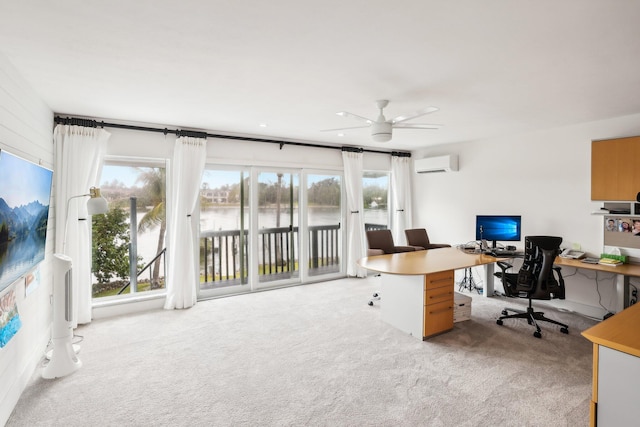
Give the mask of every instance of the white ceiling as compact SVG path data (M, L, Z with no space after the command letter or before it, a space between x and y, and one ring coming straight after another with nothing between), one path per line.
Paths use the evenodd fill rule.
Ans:
M109 0L4 0L0 5L0 50L56 113L105 119L135 121L213 132L261 136L275 139L405 150L437 144L475 140L640 113L640 0L455 0L321 0L214 0ZM338 110L373 118L377 115L374 100L388 98L387 119L434 105L441 111L411 121L443 124L440 130L395 130L392 142L372 143L366 128L349 131L343 137L319 130L359 125L357 121L335 115Z

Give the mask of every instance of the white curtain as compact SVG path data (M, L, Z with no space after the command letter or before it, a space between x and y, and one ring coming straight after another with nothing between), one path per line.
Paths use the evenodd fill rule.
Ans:
M412 228L411 182L411 161L410 157L392 155L391 162L391 193L393 214L392 225L395 245L404 245L406 241L404 230Z
M357 261L366 255L366 245L364 231L364 210L362 188L363 164L363 152L358 152L342 151L345 179L345 185L347 201L347 254L346 258L347 266L347 275L353 277L366 277L366 270L357 265Z
M91 219L87 213L86 204L88 197L74 197L88 194L91 187L97 186L110 133L101 128L58 124L54 130L55 168L55 202L56 228L55 253L64 253L72 259L72 283L73 287L72 324L74 328L79 324L89 323L91 319L92 287L91 266L92 251L91 246ZM67 203L70 209L67 213ZM65 222L67 231L65 237Z
M206 138L180 137L176 141L173 156L171 175L171 189L170 226L168 230L168 236L169 240L167 294L164 309L177 309L188 308L196 304L196 286L199 276L199 264L196 247L197 224L191 219L197 205L198 195L206 158Z

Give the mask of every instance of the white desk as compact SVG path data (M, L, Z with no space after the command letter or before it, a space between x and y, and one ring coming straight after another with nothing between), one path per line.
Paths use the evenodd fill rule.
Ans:
M416 337L425 338L451 330L453 323L454 270L485 265L484 296L493 296L493 266L496 261L504 259L482 254L466 253L455 248L441 248L428 250L366 257L358 261L359 266L382 274L381 301L381 316L382 320Z
M616 301L616 312L621 312L629 303L629 295L628 290L629 286L629 277L640 277L640 265L632 264L625 264L618 266L608 266L600 264L593 264L585 263L579 260L557 257L554 264L562 267L571 267L590 270L615 274L615 283L617 296Z
M638 417L636 409L638 400L640 400L640 351L640 302L584 331L582 335L593 343L593 384L591 406L591 426L602 425L637 425Z

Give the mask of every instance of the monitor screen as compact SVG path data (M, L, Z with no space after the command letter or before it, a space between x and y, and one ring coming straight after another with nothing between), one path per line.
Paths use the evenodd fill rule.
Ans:
M494 247L496 241L521 241L521 216L509 215L478 215L476 218L476 240L485 240L494 241Z

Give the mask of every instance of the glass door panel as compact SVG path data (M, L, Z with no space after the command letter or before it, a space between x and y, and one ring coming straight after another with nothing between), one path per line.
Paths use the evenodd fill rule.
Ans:
M251 176L247 171L239 170L205 169L202 180L200 194L200 237L199 241L200 253L200 265L199 298L203 297L249 291L248 237L248 230L250 226L249 191L248 184Z
M262 171L257 174L258 187L257 191L258 205L257 256L258 282L262 284L267 283L271 285L280 284L284 281L291 282L299 280L299 266L298 262L300 237L298 226L298 210L299 174L285 171L272 172Z
M389 174L386 172L377 172L365 171L363 174L363 188L364 214L365 230L385 229L389 228L388 198L389 180Z
M341 200L341 183L343 178L339 175L317 174L307 174L307 208L308 264L308 276L315 276L339 273L341 269L341 252L342 246L341 219L342 215Z

